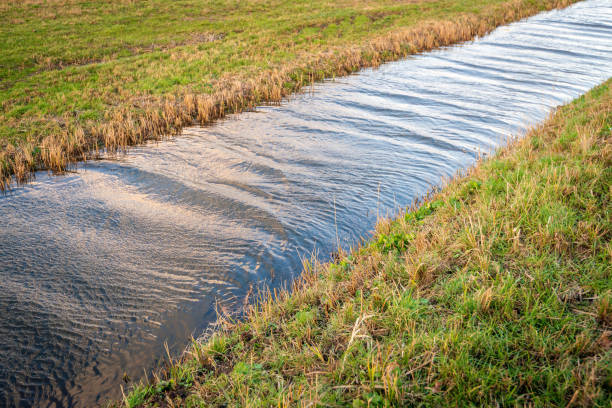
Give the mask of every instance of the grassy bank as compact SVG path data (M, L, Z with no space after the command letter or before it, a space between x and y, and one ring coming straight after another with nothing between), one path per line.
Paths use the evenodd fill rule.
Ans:
M219 331L203 344L196 343L182 361L171 365L158 381L134 388L124 401L129 406L335 406L376 407L418 405L431 406L589 406L610 407L612 400L612 235L610 194L612 187L612 79L570 104L559 109L549 120L429 198L425 203L393 220L380 220L371 243L341 256L333 263L307 265L300 281L289 292L261 301L242 321L222 320Z
M568 5L575 0L420 0L402 1L380 0L356 1L218 0L143 1L39 0L15 1L0 1L0 175L0 189L7 188L11 175L25 182L36 168L64 169L70 162L95 155L101 148L113 151L132 144L169 135L194 122L204 124L231 112L238 111L264 101L276 101L314 80L340 75L420 51L471 39L500 25L549 9Z

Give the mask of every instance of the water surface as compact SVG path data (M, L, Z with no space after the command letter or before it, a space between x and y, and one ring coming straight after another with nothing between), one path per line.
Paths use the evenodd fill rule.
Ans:
M118 160L90 162L73 174L58 177L39 172L34 183L16 189L0 199L0 406L91 406L119 396L124 372L135 380L158 363L166 341L174 352L183 349L191 335L198 335L215 319L214 306L217 299L236 310L249 289L262 283L277 287L300 273L300 259L316 250L325 258L339 242L346 246L369 234L377 216L406 205L446 177L472 164L480 152L488 152L545 117L551 108L569 101L612 75L612 3L608 0L590 0L561 11L553 11L499 29L487 37L466 45L427 53L315 87L315 93L301 95L278 107L262 107L206 128L191 128L172 141L132 149L131 154Z

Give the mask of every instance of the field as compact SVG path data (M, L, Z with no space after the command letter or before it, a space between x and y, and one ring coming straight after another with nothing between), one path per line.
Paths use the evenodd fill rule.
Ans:
M75 161L94 157L102 151L113 152L146 140L166 137L193 123L206 124L230 112L246 109L258 103L277 101L313 81L348 73L417 52L470 39L488 32L498 26L545 10L570 4L574 0L382 0L298 1L276 0L183 0L173 1L151 0L0 0L0 189L8 188L14 175L18 182L28 181L34 169L45 168L60 172Z
M380 220L372 241L338 257L332 264L306 263L302 277L291 290L262 298L241 321L223 318L216 333L204 342L195 341L182 361L171 362L157 380L135 386L122 402L127 406L342 406L365 407L410 406L577 406L610 407L612 400L612 237L610 192L612 188L612 79L554 113L549 120L472 169L394 220Z

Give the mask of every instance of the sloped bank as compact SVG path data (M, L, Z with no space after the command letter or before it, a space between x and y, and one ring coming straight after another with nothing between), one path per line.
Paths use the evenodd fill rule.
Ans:
M609 406L612 398L612 293L610 189L612 185L612 79L555 112L550 119L430 197L425 203L393 220L379 221L373 241L328 264L308 264L292 290L263 300L249 310L244 321L221 320L219 330L203 344L196 342L182 361L172 364L157 382L137 386L123 400L126 406L360 406L453 405Z
M134 85L124 89L125 84L115 82L112 72L103 88L91 90L94 94L101 91L110 102L104 102L99 109L88 113L83 120L78 110L70 110L64 90L45 98L37 96L43 91L35 89L5 101L0 116L4 126L0 131L0 191L8 188L13 178L20 182L27 182L37 169L63 170L72 162L98 156L100 151L112 152L152 139L158 139L177 133L184 127L195 123L207 124L231 112L238 112L265 102L275 102L309 84L327 77L345 75L365 67L371 67L412 54L472 39L484 35L497 27L544 11L567 6L576 0L512 0L491 4L484 2L460 2L441 5L439 11L426 13L418 11L413 26L399 27L387 34L372 32L373 38L348 44L313 43L311 52L300 52L294 57L291 46L283 43L277 46L287 51L287 61L263 70L259 65L268 65L269 49L247 48L256 55L257 66L246 66L242 71L249 75L242 75L226 72L211 84L210 93L193 93L188 85L168 94L152 95ZM45 116L22 116L21 110L31 108L37 98L44 98L36 103L55 113ZM92 75L85 70L95 69L94 65L75 68L84 79ZM79 98L87 105L87 92L83 88ZM62 84L67 81L58 75L50 82ZM14 107L14 102L22 99L24 106ZM179 63L166 61L171 65ZM123 72L119 65L116 70Z

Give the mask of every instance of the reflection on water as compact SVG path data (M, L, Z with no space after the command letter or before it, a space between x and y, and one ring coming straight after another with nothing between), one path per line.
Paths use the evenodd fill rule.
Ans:
M16 189L0 200L0 405L87 406L120 396L119 385L124 372L135 378L154 366L166 340L174 352L183 348L192 334L197 336L214 318L215 299L222 299L238 306L251 286L263 282L277 287L300 273L300 257L309 255L316 248L325 256L336 246L336 227L343 246L369 234L378 212L384 213L407 204L444 178L472 164L479 151L489 152L510 136L543 119L550 109L573 98L612 75L612 4L607 0L591 0L562 11L553 11L501 29L472 44L429 53L319 86L313 95L302 95L280 107L264 107L229 119L209 128L191 128L172 141L133 149L132 154L119 160L91 162L74 174L55 177L40 172L33 184Z

